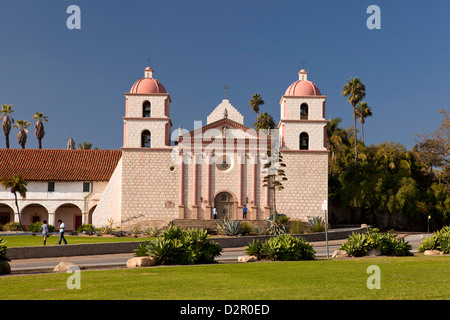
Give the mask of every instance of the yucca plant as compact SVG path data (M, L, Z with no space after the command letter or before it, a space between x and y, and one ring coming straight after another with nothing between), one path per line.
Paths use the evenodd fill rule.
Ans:
M243 230L240 221L236 221L228 219L227 217L216 222L216 227L219 234L221 234L231 236L237 236L241 234L242 234Z

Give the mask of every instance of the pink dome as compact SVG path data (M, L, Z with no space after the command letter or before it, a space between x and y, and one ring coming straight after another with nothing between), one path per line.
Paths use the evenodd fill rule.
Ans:
M288 88L285 93L285 96L319 96L322 94L321 93L317 86L312 82L307 80L307 76L308 72L304 69L303 69L299 71L299 80L291 84Z
M151 94L158 93L166 93L166 91L164 87L158 80L151 78L142 78L138 80L137 80L130 90L130 93Z
M319 88L312 82L307 80L298 80L290 85L286 91L285 94L287 96L314 96L321 95Z
M167 93L164 87L158 80L153 78L153 69L149 67L148 67L144 70L145 74L145 77L140 79L135 82L130 91L130 93L147 94L152 94Z

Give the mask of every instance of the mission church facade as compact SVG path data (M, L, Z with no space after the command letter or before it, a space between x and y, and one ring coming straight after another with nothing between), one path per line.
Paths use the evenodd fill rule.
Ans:
M121 159L92 217L92 224L99 225L111 218L125 226L165 223L171 220L182 219L204 220L213 219L213 207L217 208L218 218L242 219L242 208L247 206L247 220L263 220L268 218L273 210L273 191L264 186L264 158L267 145L276 140L286 166L285 171L288 180L283 182L284 190L276 193L276 211L285 214L292 219L306 220L310 217L324 215L320 203L328 197L328 152L326 146L325 96L321 94L317 86L307 79L307 72L302 69L299 73L299 79L290 85L280 99L280 119L277 129L272 134L260 132L244 125L244 116L225 98L207 117L206 125L190 131L179 128L172 130L170 95L159 81L153 77L153 68L146 67L143 78L139 79L125 95L124 142Z
M267 173L264 167L267 145L276 146L282 154L287 180L283 182L284 190L276 192L276 209L290 218L304 221L311 217L324 215L320 202L328 197L328 153L326 142L325 96L321 94L317 86L307 78L309 74L304 70L299 71L299 79L290 85L280 99L280 120L275 131L269 132L258 131L245 125L243 115L225 98L206 119L206 124L191 131L174 127L171 120L171 97L163 85L153 77L153 68L147 67L144 71L144 77L137 80L125 96L125 111L123 119L123 147L119 150L56 150L1 150L0 159L4 165L11 152L22 152L21 158L27 158L27 152L43 153L38 158L54 153L52 162L64 158L71 158L60 164L60 171L69 170L72 177L68 180L56 172L49 174L44 166L28 165L43 172L37 175L28 175L28 180L39 179L33 182L40 191L34 200L32 189L30 203L43 206L41 219L49 219L51 224L57 219L56 208L73 205L77 207L78 220L72 219L71 213L66 213L68 229L75 229L80 223L92 223L96 228L114 221L114 225L127 229L137 226L142 227L165 224L173 220L213 220L213 207L217 208L218 218L242 219L242 209L247 206L247 220L266 220L273 211L274 203L273 191L264 186L264 177ZM91 190L75 193L78 202L63 194L57 197L61 203L52 203L41 184L47 184L55 180L59 183L85 183L91 183ZM17 217L10 194L0 191L0 209L7 207L16 222ZM10 160L7 167L0 168L2 175L24 173L27 180L27 169ZM81 151L90 155L80 160ZM74 158L81 164L73 168Z

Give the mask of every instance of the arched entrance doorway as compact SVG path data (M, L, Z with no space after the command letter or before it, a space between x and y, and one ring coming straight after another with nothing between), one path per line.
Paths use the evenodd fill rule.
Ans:
M228 218L229 219L233 219L235 215L234 216L235 201L233 195L227 192L219 192L214 199L214 205L216 206L218 219Z

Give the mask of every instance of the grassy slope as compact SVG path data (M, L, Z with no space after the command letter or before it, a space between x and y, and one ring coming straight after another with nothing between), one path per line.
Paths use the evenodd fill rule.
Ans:
M153 267L133 269L123 269L81 272L81 290L67 290L66 282L70 274L66 273L35 275L5 276L0 277L0 298L5 299L98 299L102 300L121 299L194 300L201 299L210 300L253 299L257 300L346 299L447 299L450 291L450 256L431 257L423 256L414 257L364 258L341 260L330 260L320 259L313 261L287 262L264 262L244 264L223 264L188 266ZM371 265L378 265L381 270L381 290L369 290L365 284L368 278L367 269Z
M86 236L76 236L64 235L69 244L99 243L112 242L137 241L147 241L155 238L138 237L140 238L128 237L112 237L94 236L90 237ZM31 236L6 236L0 237L7 241L7 247L18 247L39 246L43 245L43 238L41 235ZM47 245L57 245L59 239L59 235L51 235L47 240Z

